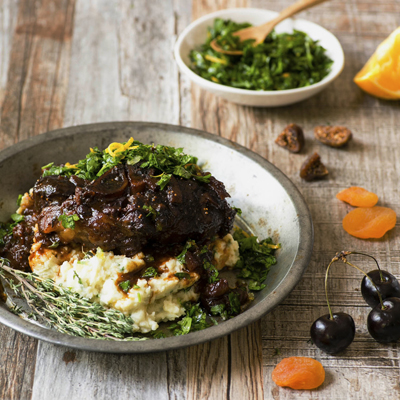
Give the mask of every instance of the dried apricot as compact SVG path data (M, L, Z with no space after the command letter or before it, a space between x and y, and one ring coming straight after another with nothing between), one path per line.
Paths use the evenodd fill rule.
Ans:
M277 365L272 373L272 379L278 386L287 387L294 389L313 389L318 387L325 381L325 372L321 363L314 359L307 357L288 357L290 358L285 358Z
M370 208L357 208L349 212L344 218L342 222L344 230L351 235L362 239L373 238L381 238L384 234L395 226L396 222L396 214L394 210L384 207L375 206Z
M340 200L346 202L353 206L362 207L373 207L378 201L378 196L374 193L370 192L363 188L354 186L337 193L336 197Z

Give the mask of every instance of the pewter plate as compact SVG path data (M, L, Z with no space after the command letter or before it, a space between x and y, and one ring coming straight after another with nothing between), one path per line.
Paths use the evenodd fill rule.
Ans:
M272 310L286 298L299 281L310 260L313 244L313 226L309 210L302 196L292 182L279 170L265 159L245 148L220 137L202 131L171 125L141 122L114 122L78 126L52 131L14 145L0 153L0 220L7 220L16 207L15 201L19 194L31 188L41 172L41 166L53 161L57 163L74 162L85 157L90 147L105 148L109 143L127 141L131 136L144 143L153 143L185 148L185 152L197 156L200 165L224 183L231 196L230 202L243 210L243 223L256 235L262 238L271 236L283 245L278 254L278 263L272 267L263 290L255 294L255 300L247 310L232 319L206 329L183 336L135 342L119 342L73 337L25 320L11 313L4 303L0 303L0 322L20 332L41 340L82 350L115 353L142 353L169 350L202 343L228 334L255 321Z

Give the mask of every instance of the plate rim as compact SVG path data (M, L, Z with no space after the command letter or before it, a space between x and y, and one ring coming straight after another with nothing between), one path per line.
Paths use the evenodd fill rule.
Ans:
M299 219L299 244L297 253L290 269L291 279L285 279L274 292L270 293L265 299L232 319L198 332L193 332L187 335L140 341L112 341L84 338L72 336L31 323L15 315L5 307L0 306L0 323L28 336L54 344L66 346L81 350L120 354L161 352L203 343L224 336L255 322L278 306L291 292L298 283L310 262L314 240L314 230L310 211L302 195L293 182L278 168L261 156L243 146L222 137L200 130L176 125L153 122L133 121L120 121L116 122L104 122L71 126L47 132L17 143L0 152L0 163L29 148L64 137L70 137L75 135L98 131L120 129L132 126L136 128L149 127L167 132L172 131L203 138L225 146L253 160L269 172L282 186L292 201ZM268 306L265 307L264 302L268 297Z

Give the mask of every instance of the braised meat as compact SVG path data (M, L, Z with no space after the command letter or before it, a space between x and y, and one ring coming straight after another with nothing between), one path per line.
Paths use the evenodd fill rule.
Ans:
M39 178L33 189L33 211L38 227L35 233L35 240L48 247L55 243L82 245L85 250L101 247L105 252L111 250L118 254L131 256L146 247L154 245L168 246L191 239L201 242L214 236L224 236L232 229L235 211L231 209L225 199L229 196L221 182L211 177L209 183L203 183L193 179L188 179L172 176L167 186L162 191L157 184L159 172L153 168L145 169L139 167L122 164L110 170L94 181L89 181L78 177L50 176ZM70 216L75 215L79 217L73 229L65 228L60 220L61 215Z

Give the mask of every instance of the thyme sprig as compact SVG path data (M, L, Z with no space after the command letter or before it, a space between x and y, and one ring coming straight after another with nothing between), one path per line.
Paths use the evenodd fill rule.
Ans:
M3 261L0 265L0 275L7 283L17 296L23 297L27 302L32 312L29 316L35 319L40 318L51 327L63 333L88 338L122 341L132 341L144 340L148 338L132 336L134 321L120 311L106 308L98 303L93 303L68 289L58 285L51 279L43 279L32 273L28 273L9 268Z

